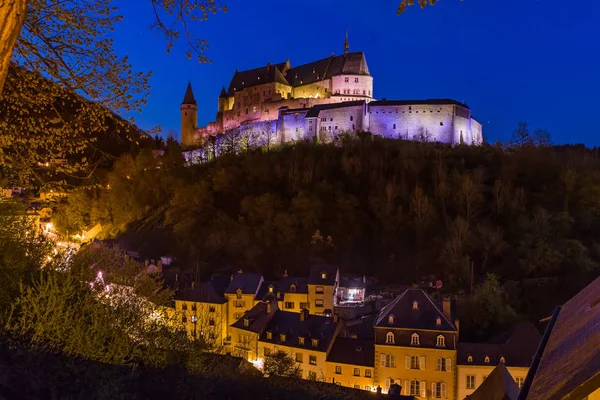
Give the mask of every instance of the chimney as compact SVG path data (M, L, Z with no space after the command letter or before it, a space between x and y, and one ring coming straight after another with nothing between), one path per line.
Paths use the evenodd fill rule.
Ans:
M272 309L272 305L271 302L267 302L266 304L266 308L267 314L270 314Z
M175 279L176 282L178 282L178 274L176 274Z
M238 269L237 273L240 274L244 273L242 272L244 271L240 268L241 269Z
M302 309L300 312L300 320L303 321L307 320L309 316L309 311L306 309Z
M277 294L277 299L281 299L281 293L278 289Z
M196 289L195 288L195 282L193 281L192 280L191 285L192 290Z
M288 277L288 273L287 270L284 270L284 274L283 275L284 277Z
M230 277L230 281L233 281L234 277L234 274L231 274Z
M363 279L362 280L363 284L366 284L366 275L363 275Z
M452 301L450 297L444 297L443 302L443 314L450 320L452 320L452 314L451 309Z

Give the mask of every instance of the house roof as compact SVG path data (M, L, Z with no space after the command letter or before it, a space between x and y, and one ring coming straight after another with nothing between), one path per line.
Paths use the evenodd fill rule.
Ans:
M274 316L267 325L260 337L260 341L292 347L324 352L326 352L335 334L337 323L330 317L314 315L308 315L306 319L301 320L301 313L277 311ZM312 346L312 339L318 339L318 344L316 348ZM280 334L286 334L285 342L280 341ZM272 332L272 339L267 339L267 332ZM300 344L298 338L304 337L304 344Z
M373 340L345 338L337 337L327 358L327 362L372 367L374 367L375 349Z
M321 80L330 78L335 75L345 74L352 75L363 75L368 76L370 75L365 56L363 52L352 52L336 56L332 56L295 67L288 70L285 75L288 82L293 86L299 86L313 83Z
M282 74L282 72L287 64L286 63L270 64L257 68L241 71L236 70L228 88L227 94L229 97L233 96L236 91L240 91L247 87L251 87L268 83L278 82L286 85L290 85Z
M228 277L214 277L209 281L196 283L194 287L185 287L182 289L178 290L175 296L175 300L220 304L228 302L224 295L224 291L229 282Z
M307 114L306 113L306 118L311 118L318 117L320 112L326 110L341 108L356 106L361 106L366 102L363 100L356 101L352 101L336 103L324 104L316 105L310 108Z
M409 288L404 292L393 300L382 309L374 325L376 327L404 328L415 329L422 329L444 331L456 331L454 324L445 316L436 302L427 294L421 289ZM393 323L390 324L389 317L393 315ZM438 316L440 319L441 325L436 324ZM417 308L413 308L413 302L417 302Z
M537 329L529 322L525 322L516 326L516 328L502 335L503 339L492 339L492 343L471 343L463 342L459 343L458 348L457 361L459 365L495 365L499 362L501 357L504 357L506 366L526 367L530 366L541 339L541 336ZM484 361L487 355L490 360L489 364ZM469 356L474 360L471 362L467 361Z
M362 278L355 278L353 279L340 279L340 281L339 286L345 288L365 288L366 284L363 282Z
M545 334L536 358L540 358L537 368L532 367L526 380L523 390L527 400L551 400L567 398L571 395L575 398L584 398L599 387L600 379L600 352L599 348L600 338L600 278L599 277L561 307L553 325L549 326ZM576 395L572 394L577 391Z
M373 328L374 323L377 318L377 314L371 314L352 320L346 320L345 325L349 333L359 339L364 339L375 340L375 331Z
M291 290L291 286L294 285L295 289L294 293L307 294L308 292L308 285L307 287L308 280L307 278L285 277L278 281L263 281L256 295L257 299L263 299L269 292L269 287L273 285L273 292L276 296L277 291L281 293L281 295L292 292Z
M369 107L383 106L404 105L457 105L465 108L469 108L466 104L450 99L424 99L420 100L389 100L373 101L369 103Z
M263 279L262 275L255 273L239 272L234 274L232 279L227 287L225 291L226 294L235 294L239 288L240 290L241 288L242 294L256 294L257 291Z
M322 263L318 263L311 266L308 282L309 285L320 285L333 286L338 276L338 266L330 265ZM325 274L325 278L321 275L324 273Z
M193 94L192 88L190 82L189 81L187 87L182 104L191 104L195 105L197 104Z
M240 329L253 332L258 334L262 333L269 322L273 317L277 311L277 302L267 302L261 301L249 310L245 312L243 316L230 326ZM245 320L248 320L248 326L246 326Z
M499 363L491 373L475 391L475 392L465 398L465 400L516 400L519 394L519 388L503 363Z

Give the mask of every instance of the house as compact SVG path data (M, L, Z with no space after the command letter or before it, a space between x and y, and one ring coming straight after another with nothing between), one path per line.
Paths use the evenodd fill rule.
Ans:
M304 309L310 310L310 304L308 292L308 278L284 277L278 281L263 281L256 295L255 303L260 301L270 294L274 294L278 300L278 309L290 312L299 312Z
M399 382L403 389L403 394L426 398L456 398L456 390L454 369L456 365L458 334L458 327L430 296L421 289L408 289L381 310L374 325L375 333L375 367L374 384L382 387L384 392L388 391L394 382ZM444 309L449 313L449 304L444 304Z
M336 295L336 305L340 305L346 303L358 303L363 302L365 298L366 288L366 277L364 276L359 279L344 279L340 280L339 286Z
M344 386L371 391L377 391L374 382L374 353L375 349L373 340L337 337L333 346L326 360L326 375L329 382Z
M557 307L543 337L524 385L519 396L519 400L540 400L579 399L596 400L600 399L600 276L561 307Z
M236 356L241 357L253 363L259 367L262 363L262 359L259 355L264 355L264 351L259 352L259 342L260 336L265 330L269 322L274 316L277 309L277 301L273 300L262 301L243 313L239 319L229 326L229 330L231 342L232 353Z
M317 264L312 266L308 280L308 288L310 313L320 315L329 315L333 314L336 293L339 283L339 270L337 266L322 264Z
M502 364L520 388L522 387L541 339L541 335L531 323L526 322L520 324L512 331L491 339L485 343L473 343L461 342L458 346L458 359L457 363L458 379L458 399L463 399L474 392L486 379L492 372L498 364Z
M231 275L231 280L225 291L229 306L227 325L231 326L242 317L243 314L253 308L256 302L258 291L264 279L261 274L244 272L241 269L235 274Z

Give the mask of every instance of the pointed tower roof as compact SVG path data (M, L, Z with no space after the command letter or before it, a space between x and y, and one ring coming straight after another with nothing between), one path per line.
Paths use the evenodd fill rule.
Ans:
M182 104L190 104L197 105L196 101L194 97L191 85L192 84L188 81L187 89L186 90Z
M344 47L344 53L347 54L349 50L348 32L347 30L346 30L345 42Z
M220 93L219 98L227 98L227 94L225 89L223 86L222 89Z
M517 400L519 393L519 388L503 363L501 361L492 372L477 389L473 394L467 396L465 400Z

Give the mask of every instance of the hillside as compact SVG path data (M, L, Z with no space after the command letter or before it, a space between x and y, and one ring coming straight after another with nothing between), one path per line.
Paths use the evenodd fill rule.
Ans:
M158 161L147 153L119 160L109 178L111 190L101 193L80 193L70 214L82 223L102 221L108 235L121 235L145 256L173 253L205 275L222 266L258 270L267 276L290 273L304 275L311 256L339 264L343 271L371 274L386 282L409 284L429 276L444 280L444 290L469 292L472 265L475 285L489 273L495 273L505 285L507 299L516 310L534 319L548 316L554 306L568 298L600 272L600 164L597 151L578 146L507 149L490 146L472 147L377 139L366 136L337 145L298 144L268 151L264 149L221 157L211 163L184 168L175 149Z

